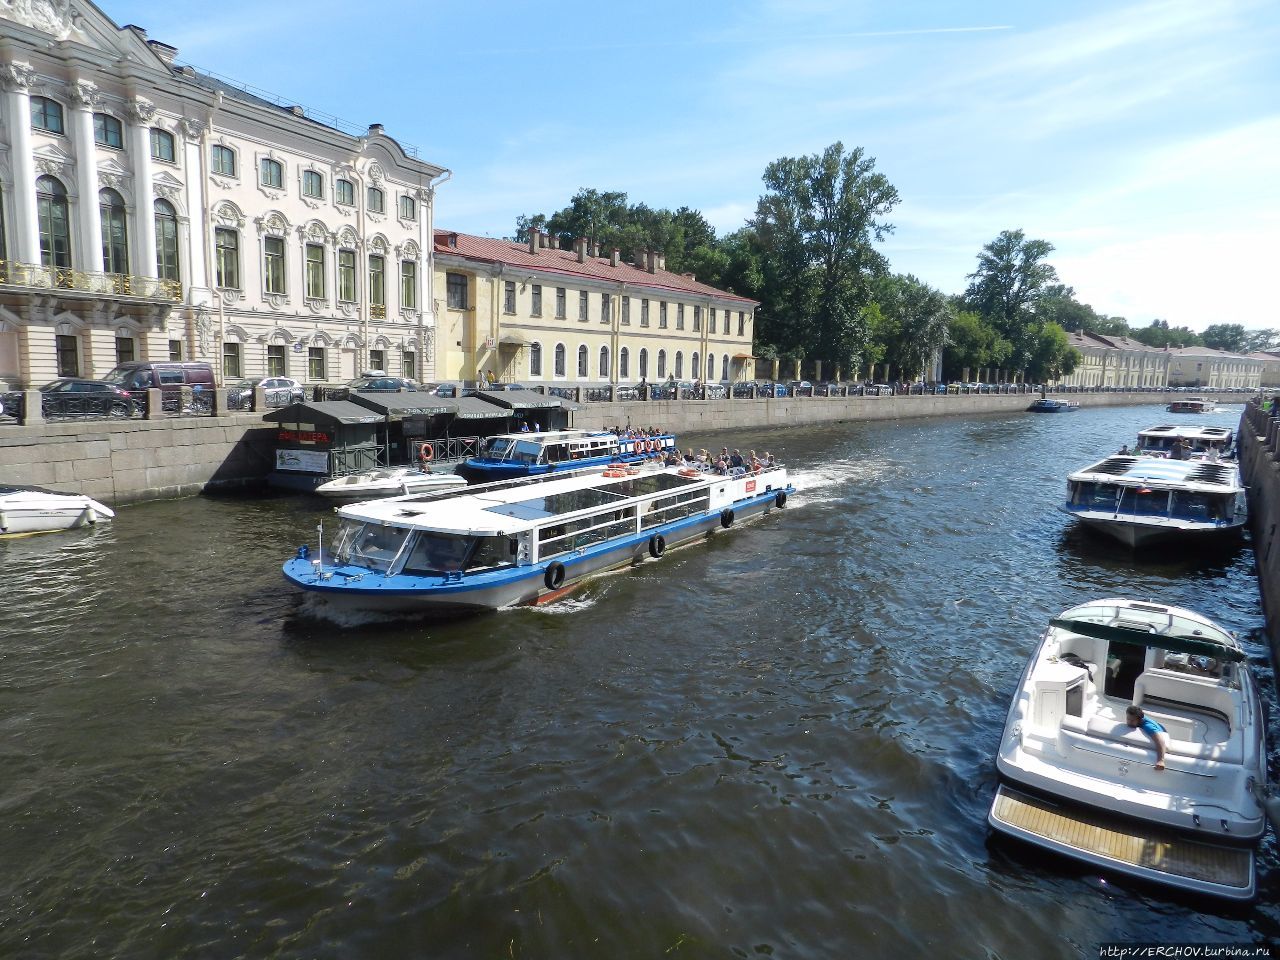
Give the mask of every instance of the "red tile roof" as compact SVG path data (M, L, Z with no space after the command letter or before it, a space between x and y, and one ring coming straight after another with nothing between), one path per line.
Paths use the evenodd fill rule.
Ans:
M732 301L748 306L755 306L758 302L710 286L685 275L658 270L653 273L621 260L618 266L612 266L609 258L587 257L585 262L579 264L576 251L546 248L530 253L527 243L480 237L443 230L435 230L435 253L490 263L499 263L546 272L602 281L622 282L632 286ZM449 245L449 237L456 237L456 246Z

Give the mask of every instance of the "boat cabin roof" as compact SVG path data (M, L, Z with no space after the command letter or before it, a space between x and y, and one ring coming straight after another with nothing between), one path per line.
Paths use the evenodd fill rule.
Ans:
M1080 635L1187 653L1211 656L1240 663L1246 655L1236 638L1200 614L1180 608L1123 599L1108 599L1086 603L1066 611L1050 621L1051 626Z
M711 473L685 478L673 467L614 477L603 477L602 472L592 471L558 479L549 479L533 484L463 493L444 499L411 495L356 504L336 510L341 519L450 534L490 536L508 536L537 528L548 520L616 505L619 509L635 498L691 486L706 485L710 480L723 479Z
M1114 455L1068 476L1071 482L1093 482L1121 486L1147 486L1166 489L1175 488L1192 492L1217 493L1241 492L1238 468L1232 463L1213 463L1203 460L1178 460L1136 456Z
M606 431L564 430L556 431L522 432L494 435L485 439L490 440L504 439L521 441L543 445L559 442L597 440L604 439L619 440L616 435Z
M1185 439L1191 441L1230 441L1233 437L1233 432L1230 428L1217 426L1175 425L1160 425L1141 430L1139 434L1139 439Z

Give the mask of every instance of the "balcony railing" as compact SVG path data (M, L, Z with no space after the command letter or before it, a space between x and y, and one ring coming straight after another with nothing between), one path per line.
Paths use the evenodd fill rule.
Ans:
M11 286L74 291L109 295L178 301L182 300L182 287L179 281L130 275L80 271L59 267L49 267L21 262L0 260L0 286Z

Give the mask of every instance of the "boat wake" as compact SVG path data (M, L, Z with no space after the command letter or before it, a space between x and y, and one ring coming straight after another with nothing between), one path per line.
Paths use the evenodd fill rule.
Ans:
M556 616L578 614L590 609L598 603L599 598L595 596L588 596L579 595L561 597L552 601L540 604L534 607L538 612Z
M797 491L791 502L798 507L843 500L846 493L844 486L850 483L869 483L886 482L901 474L903 465L885 458L866 458L833 460L808 468L790 471L790 479Z

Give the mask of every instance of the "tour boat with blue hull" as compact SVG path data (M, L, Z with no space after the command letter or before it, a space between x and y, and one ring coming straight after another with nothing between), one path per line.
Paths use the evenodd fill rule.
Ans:
M1240 535L1247 521L1246 493L1236 463L1169 459L1147 456L1115 455L1068 476L1068 499L1060 508L1088 526L1135 548L1158 542L1202 543L1213 540L1226 540Z
M1076 401L1042 397L1033 402L1028 408L1028 412L1050 413L1073 412L1080 410L1080 403Z
M485 439L477 456L467 460L455 469L470 482L477 483L550 474L587 467L615 463L632 464L656 457L676 447L673 435L637 436L622 436L606 431L565 430L546 432L525 432L494 436Z
M650 465L644 468L593 468L558 477L532 478L474 486L463 493L449 491L377 500L337 508L340 526L332 552L322 555L304 547L282 567L292 584L321 598L320 609L401 614L487 610L535 602L592 574L662 556L666 550L714 531L728 530L746 518L784 507L793 489L783 468L725 476L690 469Z
M1202 894L1246 901L1255 895L1255 848L1278 806L1267 786L1266 726L1257 687L1242 646L1231 634L1197 612L1129 599L1103 599L1082 604L1053 618L1028 661L1009 711L996 759L1000 782L987 819L992 829L1103 869ZM1131 704L1160 726L1165 752L1161 768L1155 737L1125 718Z

